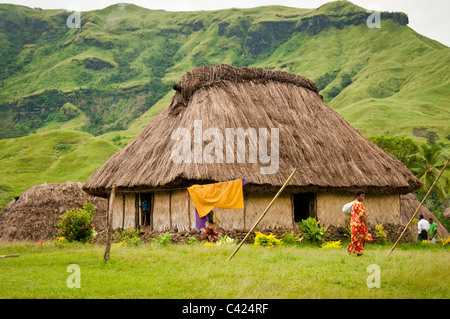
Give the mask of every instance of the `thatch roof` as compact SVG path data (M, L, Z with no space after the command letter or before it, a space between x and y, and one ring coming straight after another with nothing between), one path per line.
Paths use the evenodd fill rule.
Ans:
M35 241L42 240L53 240L57 235L57 225L59 221L58 217L62 215L66 210L83 207L83 201L94 204L96 208L94 219L95 230L99 232L105 229L106 222L107 202L104 198L95 197L85 193L82 189L83 183L67 182L65 183L53 183L34 186L23 193L16 199L9 203L0 214L0 241L30 240Z
M410 193L405 195L401 195L401 209L400 222L403 226L407 225L409 221L413 215L416 211L420 204L419 200L417 198L413 193ZM417 214L415 218L419 219L420 214L423 214L424 218L428 220L431 216L438 227L438 234L441 236L446 237L450 236L450 234L447 230L437 219L432 212L431 212L424 206L422 206ZM412 226L416 235L417 233L417 226Z
M280 187L295 167L300 168L285 191L335 191L352 192L358 188L362 188L371 193L409 193L422 185L399 160L376 146L345 121L340 115L325 104L313 82L303 77L283 72L253 68L241 68L224 65L199 67L186 74L174 88L176 92L172 102L141 133L137 138L111 157L86 183L84 189L91 194L106 196L115 183L120 191L154 191L184 187L197 183L217 182L242 178L246 178L249 183L245 189L276 191ZM248 162L248 144L245 163L173 163L170 152L177 141L170 138L176 128L187 128L194 137L194 120L201 120L203 131L209 128L218 128L222 133L227 128L258 129L267 127L269 135L268 148L270 153L271 128L279 128L279 166L276 174L262 174L259 168L270 164ZM204 148L211 141L203 141ZM193 137L190 148L194 149ZM235 162L237 157L235 148Z
M446 217L448 219L450 219L450 207L449 207L444 211L443 216Z

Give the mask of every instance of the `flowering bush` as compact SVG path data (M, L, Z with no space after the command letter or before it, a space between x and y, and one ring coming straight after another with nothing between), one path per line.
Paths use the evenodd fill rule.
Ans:
M137 230L131 229L125 229L120 231L116 239L116 243L121 243L126 245L127 246L137 246L142 243L141 242L139 235L142 231L138 229Z
M237 239L233 239L233 238L226 236L228 235L221 236L223 235L219 235L219 237L216 243L218 245L232 245L237 243Z
M82 209L75 209L69 210L59 217L60 222L58 223L59 231L59 236L63 237L69 242L75 241L84 242L92 241L94 232L93 215L95 211L95 205L89 204L85 201Z
M439 238L442 245L445 246L450 243L450 236L446 238L442 236L438 235Z
M253 245L256 247L259 246L272 247L281 245L281 240L276 238L277 237L273 234L266 235L261 233L262 232L256 232L255 241Z
M383 245L387 243L387 236L385 232L382 224L378 224L380 225L375 225L375 234L378 239L380 244Z
M341 240L337 240L339 241L331 241L325 242L321 245L321 249L337 249L342 248Z

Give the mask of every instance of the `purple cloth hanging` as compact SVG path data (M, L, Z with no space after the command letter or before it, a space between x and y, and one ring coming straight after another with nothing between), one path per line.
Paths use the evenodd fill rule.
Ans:
M201 230L202 228L206 227L206 222L210 221L209 220L207 216L207 215L202 218L199 217L196 207L195 209L196 227L197 230ZM242 184L243 186L247 184L248 183L246 179L242 179Z
M210 221L209 220L207 216L205 216L202 218L199 217L196 207L195 209L196 225L196 229L199 230L200 230L205 227L206 227L206 222Z

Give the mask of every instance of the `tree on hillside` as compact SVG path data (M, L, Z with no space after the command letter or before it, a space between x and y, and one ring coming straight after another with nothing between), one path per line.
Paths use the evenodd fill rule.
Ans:
M411 138L401 137L389 137L382 135L378 136L372 137L369 139L378 146L389 153L393 155L401 161L407 168L411 170L413 162L417 161L417 155L419 151L419 147Z
M411 170L415 176L421 180L424 184L425 189L429 189L443 168L448 158L448 156L441 147L437 144L428 145L426 142L419 146L419 150L415 159L411 164ZM450 187L450 178L444 173L434 187L439 199L443 200L448 197L447 191ZM447 166L446 171L450 171L450 166Z

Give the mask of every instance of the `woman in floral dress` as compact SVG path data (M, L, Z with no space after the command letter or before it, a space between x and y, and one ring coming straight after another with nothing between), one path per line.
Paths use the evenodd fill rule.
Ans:
M356 195L356 201L353 202L351 210L351 218L350 222L351 230L351 243L347 246L347 251L349 255L352 253L357 254L357 256L361 256L363 253L365 247L366 241L372 241L372 237L369 232L370 229L367 223L367 219L365 209L362 203L363 199L364 201L365 194L363 190L357 190Z

